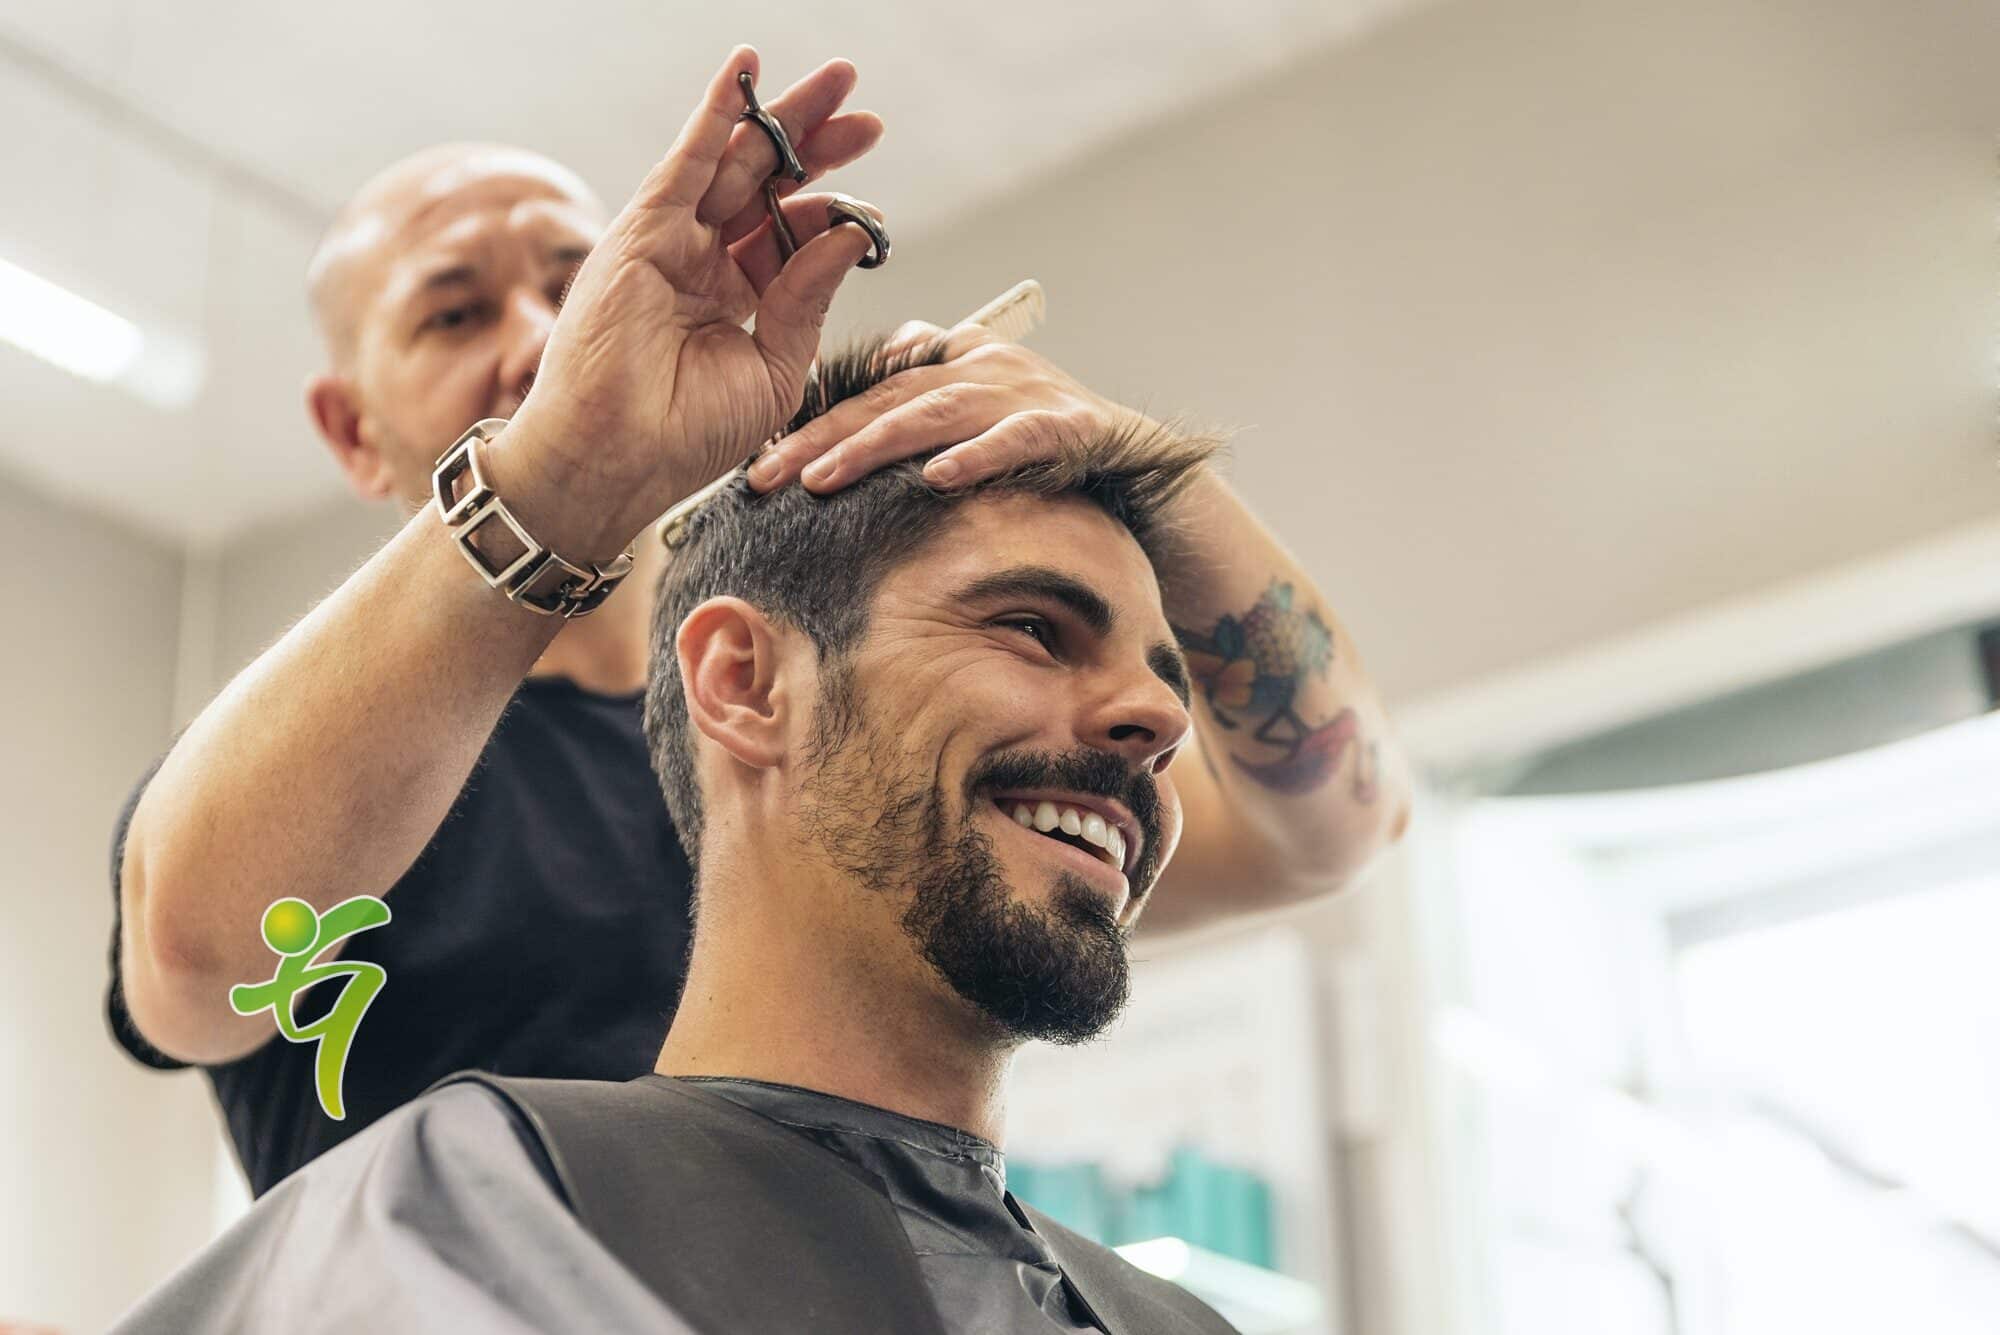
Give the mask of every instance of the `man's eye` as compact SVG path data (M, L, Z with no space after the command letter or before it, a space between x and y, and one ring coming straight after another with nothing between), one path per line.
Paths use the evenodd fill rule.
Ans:
M448 331L462 326L470 321L477 312L477 307L473 304L467 304L438 311L427 318L421 327L426 330L435 329Z
M1035 616L1004 619L998 624L1021 630L1037 640L1052 653L1058 648L1054 627L1046 618Z

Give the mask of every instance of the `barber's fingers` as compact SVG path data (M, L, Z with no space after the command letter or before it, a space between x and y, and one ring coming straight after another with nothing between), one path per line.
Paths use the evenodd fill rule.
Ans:
M884 379L860 393L842 401L795 432L781 438L762 454L748 478L757 490L771 490L800 476L804 468L874 420L924 394L959 378L957 372L941 365L910 368Z
M831 492L886 465L977 436L1004 418L1019 401L1012 387L954 380L936 387L885 413L802 469L801 482L815 493Z
M719 225L734 216L753 198L762 182L778 165L778 156L770 137L757 123L738 119L710 186L700 201L697 216L705 225ZM779 122L796 151L837 111L855 86L856 68L845 60L831 60L775 97L762 98L765 109ZM739 117L748 107L738 88L735 105Z
M953 360L983 345L1007 341L982 324L962 323L948 330L925 321L908 321L896 329L884 344L881 355L886 360L931 340L942 339L942 360Z
M754 47L737 46L712 78L702 98L669 151L649 173L634 196L633 205L643 208L691 208L701 201L713 183L744 104L737 82L738 73L749 72L755 78L760 62Z
M878 143L883 133L882 120L873 112L854 112L840 114L827 121L805 143L794 146L810 182L861 157ZM753 190L750 201L719 227L723 240L732 244L755 230L768 216L761 189L761 177L758 189ZM781 199L802 188L800 184L780 179L778 186Z
M1051 410L1026 410L1007 417L988 430L935 456L925 465L924 478L933 485L955 489L970 486L1004 474L1023 465L1056 457L1073 432L1075 419Z
M774 231L766 217L762 226L730 247L730 254L758 294L764 293L787 266ZM781 206L794 238L802 250L807 241L831 229L866 237L861 226L832 223L827 206L838 197L830 192L794 195L782 201ZM863 204L880 222L884 216L873 205ZM865 245L858 253L865 255L868 249Z
M906 441L899 439L905 426L935 420L923 415L898 419L885 443L878 432L863 440L860 453L874 461L863 466L849 450L849 437L868 430L872 424L922 396L945 390L976 387L967 381L968 368L950 364L984 346L1007 342L985 326L963 323L948 331L924 321L909 321L895 329L880 353L885 360L909 352L928 340L944 338L942 363L908 368L845 400L765 450L748 476L756 490L769 491L803 476L809 465L838 449L838 457L827 464L829 472L806 479L812 490L836 489L884 463L947 443L955 437L917 433ZM962 440L991 426L1004 414L1004 400L961 395L962 403L983 402L987 415L981 420L959 420L954 427Z
M911 320L897 327L884 343L879 352L880 360L884 363L892 361L895 357L910 352L920 345L946 336L948 331L930 322Z
M804 242L762 290L753 328L753 338L775 382L789 394L800 390L817 351L822 325L839 285L869 250L870 240L863 228L851 225L826 227L823 207L818 233Z
M962 323L947 331L944 353L947 360L956 359L979 347L1007 341L984 325L969 323Z
M885 357L908 351L926 339L945 336L943 363L909 368L838 404L764 452L748 477L757 490L771 490L801 476L805 467L878 418L925 393L966 377L966 369L949 364L984 345L1006 342L981 325L962 324L948 331L926 322L912 320L897 328L884 347ZM849 482L861 472L841 466L839 475ZM980 423L975 431L992 423Z

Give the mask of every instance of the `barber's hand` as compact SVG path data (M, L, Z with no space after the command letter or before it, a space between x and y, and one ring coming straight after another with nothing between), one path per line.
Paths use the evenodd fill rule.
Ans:
M946 445L925 467L925 478L939 487L963 487L1000 475L1021 464L1054 456L1064 444L1087 440L1137 420L1138 414L1095 394L1040 355L972 324L949 331L914 321L898 329L885 350L891 352L944 336L947 362L909 369L844 402L775 444L750 471L750 483L765 492L798 478L813 493L830 493L887 464Z
M672 504L749 455L796 411L834 291L870 246L859 226L827 226L826 195L793 195L782 206L801 245L789 262L782 261L759 192L777 159L767 134L739 118L745 105L736 76L759 71L756 51L739 46L717 72L675 144L648 176L579 269L553 329L532 389L490 452L489 477L538 538L572 559L609 560ZM880 138L882 122L870 113L835 114L856 81L852 65L834 60L765 104L787 130L808 172L819 173L859 157ZM755 333L741 328L754 313Z

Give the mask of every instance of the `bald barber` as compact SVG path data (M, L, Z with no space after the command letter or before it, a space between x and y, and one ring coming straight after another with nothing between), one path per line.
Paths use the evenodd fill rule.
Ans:
M798 409L829 303L870 244L861 227L829 225L828 197L805 189L782 203L799 248L783 258L759 192L776 161L770 138L743 122L739 73L759 74L757 53L740 47L719 67L678 139L614 218L566 168L520 149L463 144L420 152L371 180L338 212L307 277L329 364L306 387L309 416L358 497L398 504L410 518L376 554L231 681L138 784L113 833L114 931L106 1012L116 1040L138 1061L163 1070L199 1066L212 1083L252 1189L258 1193L455 1070L625 1080L652 1068L684 982L693 878L650 768L641 722L651 597L663 557L647 526L770 438ZM1351 642L1311 581L1217 476L1206 472L1176 505L1182 550L1167 575L1169 615L1196 672L1194 763L1174 766L1185 835L1148 917L1168 929L1330 893L1347 884L1399 835L1408 815L1408 772ZM959 487L1139 421L1039 357L976 330L910 325L900 339L943 337L946 361L897 375L768 450L752 484L831 492L885 463L940 449L928 476ZM347 1058L344 1121L330 1120L315 1100L311 1046L277 1041L271 1017L234 1014L228 988L269 975L273 958L259 931L265 906L292 895L322 911L360 893L387 897L394 920L343 944L388 974ZM527 533L586 577L559 595L609 577L610 595L545 615L487 584L428 500L439 455L482 418L510 419L482 448L483 477ZM834 60L767 101L814 177L869 152L883 129L873 114L844 110L856 72ZM338 988L318 987L297 1004L300 1025L322 1016ZM503 565L518 549L482 532L485 560Z

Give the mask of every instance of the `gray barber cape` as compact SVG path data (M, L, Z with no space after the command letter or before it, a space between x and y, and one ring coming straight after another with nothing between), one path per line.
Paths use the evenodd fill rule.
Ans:
M454 1331L474 1335L525 1335L577 1331L696 1335L580 1225L553 1185L553 1175L532 1133L497 1095L479 1085L458 1083L416 1099L279 1182L242 1218L121 1319L114 1332L336 1335Z
M626 1084L502 1079L470 1073L441 1085L278 1184L238 1223L123 1318L116 1331L455 1332L659 1332L728 1335L761 1300L787 1329L994 1333L1228 1331L1210 1309L1023 1206L1005 1191L1005 1158L996 1146L956 1129L796 1087L739 1079L642 1077ZM729 1157L682 1171L678 1212L658 1184L617 1170L638 1124L620 1103L689 1135L689 1160L719 1145ZM749 1223L772 1201L750 1198L758 1176L813 1184L779 1208L835 1223L818 1242L810 1223L784 1243L791 1259L738 1264L770 1229ZM700 1189L754 1156L740 1214L725 1203L721 1229L664 1230L664 1244L635 1242L636 1221L716 1209ZM856 1230L851 1181L870 1184L859 1195L901 1231ZM791 1299L764 1292L796 1282L801 1297L833 1297L833 1306L795 1314ZM829 1295L825 1264L855 1276ZM624 1181L644 1200L613 1200ZM761 1264L771 1283L746 1285Z

